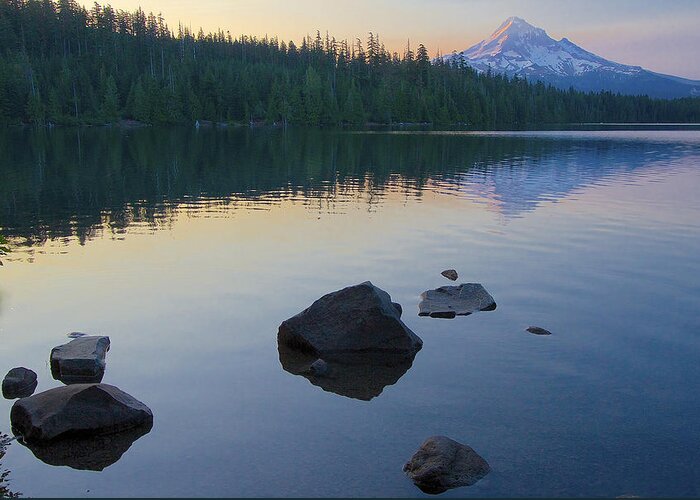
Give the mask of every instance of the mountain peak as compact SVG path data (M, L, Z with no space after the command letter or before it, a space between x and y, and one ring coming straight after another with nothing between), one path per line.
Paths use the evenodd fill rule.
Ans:
M502 23L491 36L491 40L497 38L503 35L520 35L530 33L545 33L542 29L534 26L530 24L522 18L515 16L511 16Z
M480 72L492 71L508 75L543 81L565 89L572 86L585 91L606 90L631 94L643 93L654 96L673 97L693 96L700 94L700 82L653 73L638 66L631 66L610 61L585 50L566 38L555 40L542 29L532 25L520 17L513 16L506 19L487 39L451 56L444 56L445 60L457 58Z

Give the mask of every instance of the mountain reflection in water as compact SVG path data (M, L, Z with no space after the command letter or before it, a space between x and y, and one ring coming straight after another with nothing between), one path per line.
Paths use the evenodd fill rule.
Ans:
M614 141L593 137L585 143L543 136L476 134L350 133L308 130L259 130L237 129L198 131L184 128L123 130L107 128L88 129L8 130L0 133L0 150L6 158L0 165L0 218L3 231L17 245L32 245L49 239L78 238L83 243L106 232L118 235L132 225L167 226L180 210L190 215L222 214L240 209L267 209L287 199L321 212L338 213L363 195L369 211L377 208L391 192L419 201L425 191L472 198L501 213L506 220L533 209L544 200L555 200L606 177L650 165L643 153L652 149L656 158L673 158L683 154L682 148L672 142Z

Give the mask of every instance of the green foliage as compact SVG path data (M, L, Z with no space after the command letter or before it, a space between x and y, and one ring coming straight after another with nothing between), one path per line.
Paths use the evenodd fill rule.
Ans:
M21 494L22 493L14 492L10 489L9 480L10 470L4 468L0 462L0 498L20 498ZM8 435L0 432L0 461L5 457L7 447L10 445L11 441Z
M475 72L462 61L447 64L439 60L431 62L427 48L420 44L414 53L409 46L400 54L387 52L379 36L370 32L365 49L361 40L351 43L319 34L304 39L300 46L274 38L232 37L222 31L206 34L201 29L197 34L180 25L174 34L162 18L139 10L129 12L95 4L89 10L72 0L0 0L0 123L103 123L125 118L151 123L173 123L200 120L241 122L260 121L318 126L346 124L413 122L456 123L485 128L580 122L700 122L700 98L665 100L601 93L566 92L540 83Z
M118 120L120 114L119 105L119 95L114 77L111 75L107 78L103 94L102 111L102 115L106 121L111 122Z
M8 246L7 245L7 241L5 237L1 235L0 236L0 256L6 255L6 254L10 252L10 250ZM4 265L3 264L1 260L0 261L0 266Z

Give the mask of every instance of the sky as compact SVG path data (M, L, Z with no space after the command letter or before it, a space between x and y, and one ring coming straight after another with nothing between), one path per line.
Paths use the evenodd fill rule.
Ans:
M197 29L201 26L206 32L221 29L235 35L277 36L281 39L298 41L307 34L315 35L316 30L329 33L339 39L366 38L369 31L379 34L387 49L402 53L409 38L413 47L422 42L434 56L439 51L444 54L465 49L487 37L508 17L517 16L545 30L555 39L566 37L583 48L611 60L625 64L638 65L654 71L700 80L700 0L390 0L358 0L339 2L331 0L135 0L99 0L118 9L133 10L140 6L146 12L162 13L171 28L177 28L178 21ZM80 0L84 5L91 6L94 1Z

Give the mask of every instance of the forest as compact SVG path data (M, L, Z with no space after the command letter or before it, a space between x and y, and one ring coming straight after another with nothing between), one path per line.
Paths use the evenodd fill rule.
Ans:
M96 3L89 10L73 0L0 0L0 124L102 124L130 120L152 124L201 122L321 126L412 123L449 124L477 127L520 127L549 124L615 122L700 122L700 98L666 100L647 97L559 90L538 82L475 72L462 61L448 64L430 56L427 47L408 43L402 53L387 51L378 34L370 33L366 39L342 40L317 32L298 42L220 32L206 33L181 25L172 30L160 14L119 10Z

